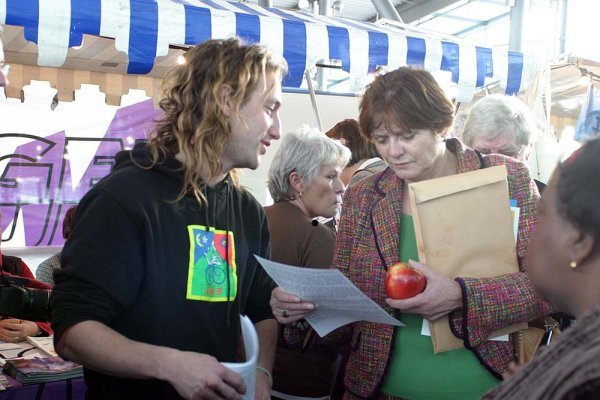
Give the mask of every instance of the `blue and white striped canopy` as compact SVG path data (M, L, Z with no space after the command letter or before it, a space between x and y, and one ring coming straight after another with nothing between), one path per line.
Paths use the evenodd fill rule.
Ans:
M286 87L300 87L305 69L322 60L341 60L342 69L349 73L351 82L364 82L369 72L373 72L378 66L385 66L389 70L405 65L419 66L431 71L448 71L458 87L457 101L470 101L476 88L497 81L507 94L515 94L524 89L533 73L533 61L520 53L462 44L456 41L399 29L384 25L311 15L303 13L263 7L247 3L237 3L220 0L0 0L0 23L24 27L25 38L38 44L38 65L59 66L64 65L69 47L81 45L83 34L114 38L116 49L127 53L129 58L128 73L145 74L152 69L155 57L166 55L170 45L194 45L210 38L228 38L236 35L248 41L263 43L274 52L284 56L289 66L289 73L284 82Z

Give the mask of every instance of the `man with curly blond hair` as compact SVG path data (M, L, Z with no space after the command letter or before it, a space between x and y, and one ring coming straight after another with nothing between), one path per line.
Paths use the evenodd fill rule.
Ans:
M239 185L233 171L238 168L256 168L270 143L280 137L281 78L286 72L285 62L276 58L259 45L246 45L236 39L207 41L189 50L184 64L175 68L165 79L165 96L159 103L164 115L148 142L138 143L133 150L119 153L112 173L96 185L80 202L71 235L62 253L62 268L55 275L53 326L57 351L64 357L84 364L89 399L241 399L247 386L239 374L224 367L221 362L239 362L240 314L249 316L258 331L260 346L254 399L269 398L277 326L268 304L272 282L255 260L254 254L266 257L269 253L269 233L265 215L259 203Z

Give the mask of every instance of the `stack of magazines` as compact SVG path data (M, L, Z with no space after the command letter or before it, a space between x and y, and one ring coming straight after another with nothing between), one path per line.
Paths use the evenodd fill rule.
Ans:
M21 358L6 360L4 367L4 372L9 375L18 380L24 384L34 384L65 379L81 377L83 372L82 366L73 362L66 361L59 357L46 357L42 358Z

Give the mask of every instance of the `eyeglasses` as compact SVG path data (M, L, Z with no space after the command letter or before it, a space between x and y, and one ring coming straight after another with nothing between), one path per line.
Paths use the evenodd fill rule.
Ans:
M518 159L520 155L521 155L524 148L525 147L515 148L511 148L513 147L509 148L495 150L483 149L479 149L480 153L487 155L492 153L501 154L510 157Z

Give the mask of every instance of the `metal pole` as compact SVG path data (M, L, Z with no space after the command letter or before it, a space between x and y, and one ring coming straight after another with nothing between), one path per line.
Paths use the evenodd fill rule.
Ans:
M567 27L568 5L568 0L562 0L561 23L560 29L559 50L559 54L564 54L566 46L566 33Z
M332 15L332 11L329 0L319 0L319 14L324 16L331 17Z
M317 67L317 75L316 77L318 90L325 91L327 90L328 82L328 72L325 68ZM331 17L332 15L332 9L330 6L330 0L319 0L319 14L324 16ZM319 60L319 63L328 63L328 60Z
M329 76L328 69L323 67L319 67L317 63L317 78L316 76L317 84L317 89L321 91L327 91L328 89L328 80ZM329 62L329 60L319 60L319 63L325 64Z
M525 0L515 0L515 4L511 7L510 14L510 23L509 46L509 51L522 52L522 30L524 19Z
M273 0L259 0L258 4L263 7L272 8L273 8Z
M319 130L323 133L323 128L321 119L316 99L316 95L315 92L310 75L310 72L308 68L305 71L305 77L307 81L310 96L313 109L315 113L316 118Z

